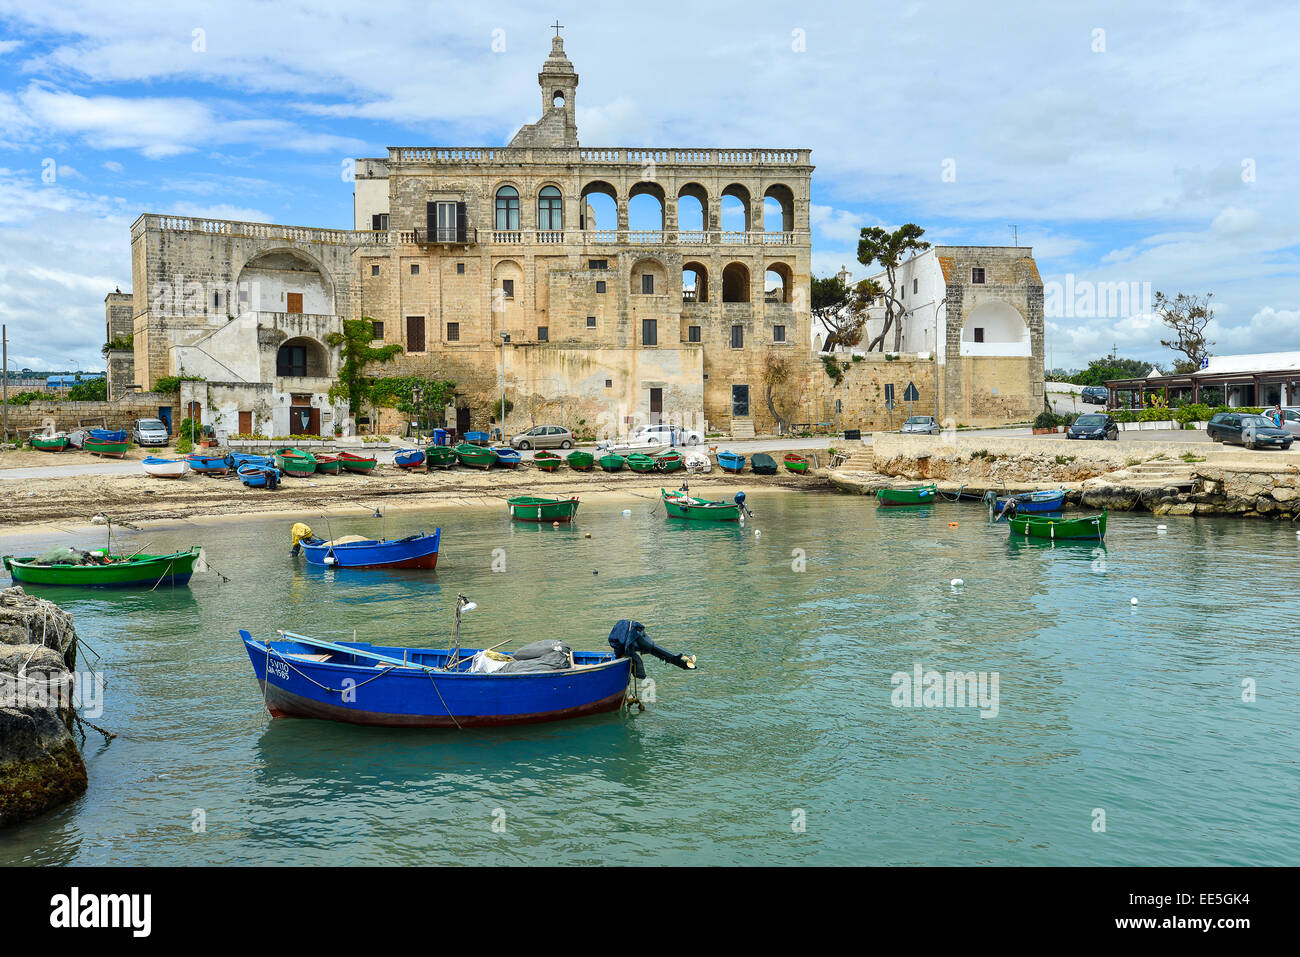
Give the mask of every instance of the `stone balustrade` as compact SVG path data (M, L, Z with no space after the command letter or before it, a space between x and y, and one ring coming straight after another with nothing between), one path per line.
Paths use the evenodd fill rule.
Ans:
M811 149L721 149L542 147L392 147L389 151L389 164L439 165L468 164L484 165L557 164L600 166L667 166L671 167L768 166L798 167L811 165Z

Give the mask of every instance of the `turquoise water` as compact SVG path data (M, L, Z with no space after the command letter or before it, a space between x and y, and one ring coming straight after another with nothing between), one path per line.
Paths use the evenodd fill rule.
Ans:
M450 863L1293 864L1298 857L1300 542L1287 524L1112 515L1107 546L1008 543L1005 525L990 529L977 504L879 511L872 498L751 492L756 517L743 529L668 522L651 502L585 502L573 528L510 524L502 508L393 513L386 522L390 537L441 524L444 548L436 574L308 570L288 556L290 518L145 530L127 540L157 551L199 542L229 583L208 575L177 592L97 594L46 589L72 612L110 682L100 724L120 734L110 745L87 738L88 795L67 807L0 834L0 864L423 864ZM648 660L656 698L645 713L520 728L457 732L369 729L267 716L235 629L267 634L278 628L394 644L444 646L458 590L480 605L464 622L465 645L561 636L578 648L601 648L615 619L635 617L666 647L699 655L700 671L689 673ZM978 707L895 708L891 675L926 670L998 673L998 715L982 719ZM331 519L333 534L379 532L378 520ZM1241 700L1244 680L1255 681L1256 701ZM505 572L492 571L494 549L504 549ZM6 539L6 552L45 544ZM1094 831L1095 808L1105 811L1105 832Z

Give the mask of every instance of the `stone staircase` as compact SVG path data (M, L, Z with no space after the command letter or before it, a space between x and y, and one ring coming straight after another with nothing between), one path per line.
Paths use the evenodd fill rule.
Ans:
M756 435L752 418L733 418L731 421L731 436L733 440L742 440L753 439Z
M1195 483L1192 465L1184 462L1163 461L1150 461L1130 466L1124 469L1109 473L1102 477L1106 482L1137 487L1192 487Z

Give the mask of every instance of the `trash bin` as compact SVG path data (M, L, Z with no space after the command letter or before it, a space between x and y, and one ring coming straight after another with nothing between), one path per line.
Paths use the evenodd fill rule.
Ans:
M433 443L437 446L446 446L448 443L448 431L445 429L438 428L433 430Z

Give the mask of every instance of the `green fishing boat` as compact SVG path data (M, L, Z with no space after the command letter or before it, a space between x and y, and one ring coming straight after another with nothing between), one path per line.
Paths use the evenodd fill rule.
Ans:
M348 452L341 452L336 455L342 469L352 473L367 474L373 471L377 466L377 460L373 457L363 456Z
M426 464L428 469L448 469L457 464L458 458L456 450L449 446L434 446L426 448Z
M314 455L316 465L315 466L316 472L322 474L337 474L341 471L342 462L337 456L326 454Z
M671 492L661 488L661 497L668 516L710 522L737 522L740 517L740 506L738 502L728 502L694 497L683 491L675 491Z
M549 472L557 469L563 460L559 455L553 452L545 451L539 451L534 454L534 465L538 468Z
M274 451L274 458L276 465L284 474L296 477L306 477L316 473L316 459L310 453L294 448L285 447Z
M877 492L878 504L882 506L907 506L931 504L937 499L937 485L933 484L907 487L895 489L882 489Z
M466 442L462 442L455 447L454 451L460 463L472 468L489 469L497 462L497 456L491 449Z
M606 453L596 461L604 472L614 472L621 471L624 467L626 462L625 458L613 453Z
M109 554L105 550L85 551L67 548L38 557L3 556L3 566L17 583L37 585L99 587L154 587L158 585L183 585L188 583L201 552L200 547L195 546L188 550L164 555L138 554L128 556Z
M34 450L57 452L66 449L69 444L68 436L61 432L53 435L42 436L32 435L29 441Z
M1012 535L1051 540L1103 540L1107 522L1107 512L1104 508L1101 515L1066 519L1032 514L1008 519Z
M681 453L675 450L669 450L654 457L654 466L657 471L672 472L682 468L684 464L684 458Z
M591 453L579 450L575 450L569 454L566 458L569 467L575 470L585 472L591 470L594 464L594 457Z
M529 496L521 496L507 499L509 512L512 518L519 521L568 523L572 520L579 506L579 500L576 496L566 499Z
M83 441L83 449L93 454L107 457L122 458L126 454L129 444L126 440L118 441L102 441L86 437Z
M786 469L791 472L802 474L807 472L811 463L806 457L796 453L792 452L784 455L783 459L783 463Z
M654 470L655 466L655 460L651 456L640 453L632 453L627 456L625 460L628 468L636 472L650 472Z

